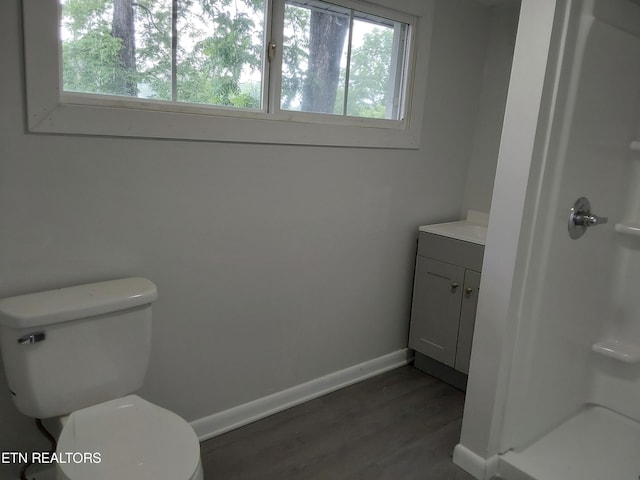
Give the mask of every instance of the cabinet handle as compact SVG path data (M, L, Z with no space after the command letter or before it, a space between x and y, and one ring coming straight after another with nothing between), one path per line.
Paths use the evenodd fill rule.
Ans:
M473 291L473 289L471 288L465 288L465 294L468 298L470 296Z
M451 283L450 288L451 286L451 291L454 292L455 292L455 291L459 286L459 284L457 283Z

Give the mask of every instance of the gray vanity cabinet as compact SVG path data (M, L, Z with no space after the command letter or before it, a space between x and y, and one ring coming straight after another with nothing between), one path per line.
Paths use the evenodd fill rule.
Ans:
M409 343L409 347L427 358L434 368L443 372L428 372L440 376L447 376L447 367L441 369L433 364L433 359L450 368L453 376L465 375L464 380L451 383L464 385L468 373L480 280L480 272L484 250L484 246L434 234L420 232L414 284ZM417 360L415 365L421 368Z

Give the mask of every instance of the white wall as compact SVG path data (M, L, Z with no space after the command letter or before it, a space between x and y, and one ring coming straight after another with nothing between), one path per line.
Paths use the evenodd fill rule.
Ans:
M639 108L633 100L640 92L640 66L637 61L640 50L640 41L600 20L584 30L584 52L579 41L577 61L571 70L570 88L559 97L559 116L567 118L566 127L559 125L553 130L560 148L551 150L549 163L544 174L543 199L535 240L540 247L535 248L532 261L537 267L531 274L529 299L523 309L516 357L503 443L515 448L523 446L545 433L592 400L590 393L595 362L616 372L600 391L600 403L626 415L637 415L637 384L623 395L624 388L633 385L621 380L637 372L620 363L612 369L611 360L598 358L590 349L600 338L601 332L616 324L635 323L638 306L631 307L632 322L624 318L624 311L631 306L629 302L617 302L612 299L621 294L626 301L636 297L636 289L615 278L616 236L612 225L621 219L626 202L634 153L629 151L629 133L637 124ZM590 198L593 213L610 217L612 223L590 230L576 242L567 235L566 212L581 195ZM633 343L628 330L614 336ZM632 408L619 408L623 403L632 404ZM628 266L634 269L628 257Z
M26 134L25 130L19 0L0 2L1 62L0 97L0 296L130 275L146 276L158 284L160 297L154 308L153 354L142 396L191 420L197 419L406 347L417 224L455 218L460 210L476 115L489 16L487 9L465 0L437 0L429 75L423 81L428 90L422 148L418 150L383 150L274 146ZM0 450L13 451L44 447L30 421L18 413L11 403L4 377L0 377ZM426 5L420 0L407 0L417 11ZM16 468L1 466L0 478Z
M583 98L589 99L582 113L586 118L579 124L595 145L607 145L607 155L599 148L593 148L588 157L590 169L584 169L585 183L592 198L593 211L609 216L609 225L604 226L599 236L609 241L599 249L598 255L608 261L612 272L610 282L599 271L595 276L602 282L595 296L605 307L603 314L595 320L598 329L596 340L616 339L636 347L640 346L640 300L637 287L640 276L640 244L636 238L614 233L614 224L619 222L635 224L640 218L640 169L638 152L628 148L630 139L638 138L640 123L640 29L640 7L626 2L607 2L600 5L600 16L604 6L611 10L611 17L596 21L591 30L582 80ZM623 415L640 421L640 378L638 366L595 355L590 402L603 405Z
M487 49L479 107L473 139L472 148L464 195L462 217L469 209L488 213L490 209L503 121L518 21L519 1L514 1L492 8Z

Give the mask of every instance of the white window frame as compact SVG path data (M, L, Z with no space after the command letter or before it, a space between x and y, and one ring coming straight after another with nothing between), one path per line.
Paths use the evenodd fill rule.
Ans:
M23 0L24 36L28 130L35 133L75 134L251 143L386 148L419 149L426 85L415 82L416 78L426 79L426 60L428 48L424 47L418 56L417 40L426 41L426 35L418 29L424 27L417 17L395 11L393 19L410 24L408 74L404 89L407 100L402 120L372 119L346 116L287 111L271 106L272 111L260 111L112 96L64 92L62 88L60 41L58 31L58 0ZM388 18L391 10L350 0L339 0L342 5ZM278 32L271 32L272 37L277 41ZM270 88L280 88L273 83Z

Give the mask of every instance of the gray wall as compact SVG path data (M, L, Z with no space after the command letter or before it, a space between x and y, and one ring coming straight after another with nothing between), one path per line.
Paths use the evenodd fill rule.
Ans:
M492 9L489 31L489 35L476 128L474 132L470 162L466 183L463 205L463 216L470 209L489 213L490 208L505 108L519 14L519 1L514 1L501 6L497 6Z
M490 11L468 0L437 0L429 75L418 88L428 88L422 148L418 150L386 150L255 145L25 134L19 0L0 2L1 61L0 96L0 296L130 275L146 276L158 284L160 298L154 306L153 354L142 396L192 421L347 367L406 347L417 224L456 218L461 209L480 92ZM31 423L14 409L0 373L0 450L11 451L46 448ZM16 468L0 466L0 478Z

